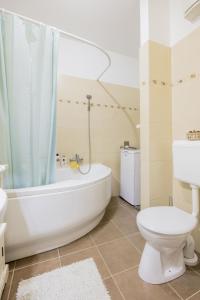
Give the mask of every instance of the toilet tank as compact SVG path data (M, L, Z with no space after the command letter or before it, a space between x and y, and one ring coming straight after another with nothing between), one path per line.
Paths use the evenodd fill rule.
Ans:
M174 141L173 144L173 169L174 177L179 180L184 182L198 186L200 186L200 141L199 141L178 140L180 141Z

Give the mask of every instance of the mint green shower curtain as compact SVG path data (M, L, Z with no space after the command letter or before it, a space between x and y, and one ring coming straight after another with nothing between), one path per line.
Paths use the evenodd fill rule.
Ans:
M59 33L51 28L44 25L39 25L23 20L19 17L4 13L0 13L0 163L7 164L9 167L5 182L5 188L18 188L43 185L53 182L55 175L55 128L57 73L58 49Z

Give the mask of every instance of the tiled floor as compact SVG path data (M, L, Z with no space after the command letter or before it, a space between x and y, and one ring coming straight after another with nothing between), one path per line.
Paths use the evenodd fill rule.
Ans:
M151 285L143 282L138 276L137 270L140 258L144 245L144 241L138 231L136 224L136 219L137 211L127 203L117 198L113 198L110 203L103 219L99 225L88 235L66 246L51 251L13 262L10 265L9 279L3 294L2 300L14 300L17 287L20 280L28 278L83 259L90 257L94 259L106 286L110 293L112 300L172 300L183 299L200 300L200 266L190 269L181 277L167 284L159 285Z

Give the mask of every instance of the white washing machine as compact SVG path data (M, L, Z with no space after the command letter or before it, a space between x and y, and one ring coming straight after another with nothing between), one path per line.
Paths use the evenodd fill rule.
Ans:
M129 149L122 148L121 151L121 156L120 177L120 196L125 200L131 204L135 206L141 205L140 204L140 150L138 150L127 148Z

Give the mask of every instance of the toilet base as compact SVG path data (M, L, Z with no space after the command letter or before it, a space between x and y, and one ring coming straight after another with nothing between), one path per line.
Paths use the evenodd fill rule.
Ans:
M184 274L185 270L186 270L184 261L183 252L183 247L177 248L164 248L160 251L151 246L148 242L146 242L141 259L138 272L140 277L146 282L153 284L160 284L165 283L174 279Z

